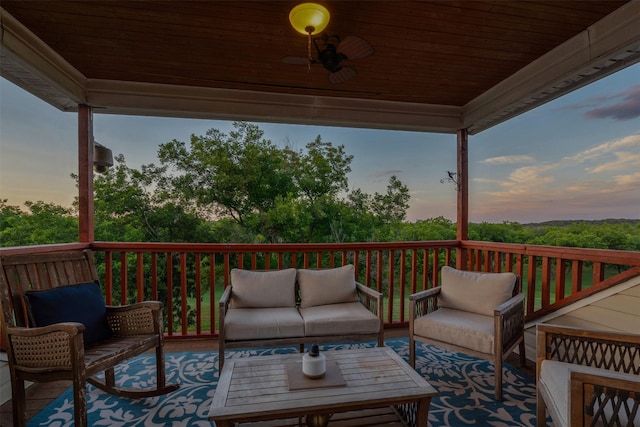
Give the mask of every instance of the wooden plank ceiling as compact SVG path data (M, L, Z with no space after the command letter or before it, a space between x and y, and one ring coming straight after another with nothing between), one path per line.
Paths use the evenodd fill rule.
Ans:
M27 1L2 0L2 8L24 25L88 79L149 83L357 99L363 99L462 107L537 58L584 30L628 1L595 1L323 1L332 14L326 33L342 36L357 35L367 40L375 49L374 56L347 63L359 73L352 80L332 85L322 65L292 65L281 61L286 56L306 57L307 39L293 30L288 21L288 12L299 2L287 1Z

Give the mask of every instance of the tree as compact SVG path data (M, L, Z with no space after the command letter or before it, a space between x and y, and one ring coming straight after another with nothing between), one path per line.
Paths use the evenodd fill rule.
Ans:
M23 212L19 207L8 205L6 199L0 201L0 243L3 247L75 242L78 238L78 221L73 209L67 208L51 203L26 201L25 205L29 212Z
M243 226L250 214L263 213L274 207L274 203L279 198L286 198L288 194L297 194L289 157L290 151L285 153L269 141L262 138L264 133L255 125L236 121L233 130L228 136L217 130L211 129L203 136L192 135L189 147L183 142L175 140L161 145L158 154L161 164L170 168L175 173L166 177L161 183L166 190L187 206L193 207L213 218L230 217Z
M348 238L342 231L339 217L344 214L344 202L341 198L348 189L348 174L353 156L345 154L344 146L322 141L319 135L302 150L296 151L289 147L280 148L263 138L263 133L256 125L235 122L233 131L226 135L214 129L208 130L205 136L192 136L189 144L175 140L160 145L159 158L165 174L159 173L158 187L175 200L212 219L230 218L251 232L257 241L278 242L308 242L341 241Z
M410 198L409 190L395 175L390 177L389 183L385 194L375 193L371 205L373 213L384 223L397 223L405 220Z
M323 142L318 134L316 140L306 145L307 153L300 152L293 157L297 164L295 168L295 176L299 191L306 199L312 203L323 197L335 198L340 191L346 191L348 187L347 174L352 171L350 166L353 156L345 154L343 145L335 147L329 142Z

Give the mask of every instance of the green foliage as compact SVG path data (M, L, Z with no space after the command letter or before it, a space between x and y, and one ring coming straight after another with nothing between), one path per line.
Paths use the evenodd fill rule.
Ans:
M280 148L263 138L263 132L255 125L236 121L233 131L227 135L213 128L203 136L192 135L189 144L175 140L160 145L158 155L162 167L148 166L148 170L153 172L155 190L162 195L155 200L172 201L203 219L225 221L221 230L226 237L231 232L229 220L240 226L230 234L248 242L340 242L373 240L377 234L376 229L382 225L398 224L405 218L410 196L408 188L395 176L391 177L386 194L367 195L358 189L348 192L348 175L353 156L346 154L344 148L322 140L320 136L306 145L304 150L295 151L289 147Z
M28 201L24 203L28 211L24 213L19 207L8 205L6 200L0 200L0 245L4 247L76 242L78 238L78 221L72 209L68 209L52 203L46 203L41 201L35 202Z
M536 237L532 230L516 222L505 221L499 224L483 222L478 224L474 223L469 224L469 239L472 240L511 243L532 243Z
M292 153L284 152L269 141L262 138L263 132L255 125L243 123L234 123L235 130L228 135L212 128L203 136L192 135L189 147L186 143L175 140L161 145L158 154L161 164L171 168L177 173L164 176L161 184L173 198L201 211L207 211L218 217L230 217L243 226L250 214L266 212L272 208L276 200L296 191L289 160Z

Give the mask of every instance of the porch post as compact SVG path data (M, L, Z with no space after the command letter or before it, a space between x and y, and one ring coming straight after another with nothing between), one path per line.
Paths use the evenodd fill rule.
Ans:
M461 241L468 240L468 133L467 129L460 129L457 133L457 228L457 233L456 240ZM467 253L458 247L456 259L456 268L463 269L467 264Z
M78 107L78 174L79 207L79 242L84 243L90 243L94 241L94 211L93 188L93 169L94 147L92 111L91 106L81 104Z

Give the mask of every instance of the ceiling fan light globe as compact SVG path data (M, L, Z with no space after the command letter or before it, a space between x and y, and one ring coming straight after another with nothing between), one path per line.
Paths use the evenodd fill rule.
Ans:
M289 19L291 24L295 30L304 35L315 35L321 33L328 25L330 17L329 11L324 6L314 3L303 3L294 7L289 14Z

